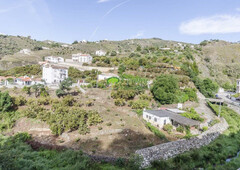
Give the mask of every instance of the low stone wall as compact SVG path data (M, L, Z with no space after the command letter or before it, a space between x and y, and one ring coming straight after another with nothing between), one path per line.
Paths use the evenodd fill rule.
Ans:
M217 138L220 134L221 133L215 132L217 133L208 134L204 136L200 139L196 137L188 140L183 139L181 140L166 143L151 147L139 150L136 151L136 155L137 154L143 158L142 167L146 167L149 166L152 161L157 160L166 160L168 159L176 156L192 149L200 148L201 147L207 145Z
M228 124L223 117L221 123L216 124L207 131L203 133L197 137L192 138L188 140L182 139L177 141L171 142L166 143L151 147L135 151L137 152L135 153L143 158L142 167L146 167L149 166L152 161L159 160L168 160L166 159L172 158L176 156L192 149L196 149L209 144L217 138L224 131L228 128Z

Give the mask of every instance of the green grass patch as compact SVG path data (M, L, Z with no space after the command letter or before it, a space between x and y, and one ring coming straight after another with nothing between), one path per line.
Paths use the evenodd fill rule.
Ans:
M152 123L147 122L146 124L147 128L151 131L158 137L161 139L165 139L166 141L166 136L160 131L158 131L160 130L152 125L150 124Z
M119 82L119 78L115 77L114 77L107 79L107 83L110 84L115 84Z

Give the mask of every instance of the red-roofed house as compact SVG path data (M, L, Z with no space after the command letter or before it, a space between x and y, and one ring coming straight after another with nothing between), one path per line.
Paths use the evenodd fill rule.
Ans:
M19 85L32 85L32 79L30 77L26 76L23 76L16 78L15 83Z

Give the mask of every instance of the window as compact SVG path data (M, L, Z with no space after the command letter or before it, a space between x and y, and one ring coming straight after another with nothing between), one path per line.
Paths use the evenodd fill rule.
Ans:
M146 118L148 118L148 115L146 115Z
M151 116L149 116L149 119L151 119Z
M164 125L166 125L166 118L164 121Z
M154 118L154 121L157 122L157 118Z

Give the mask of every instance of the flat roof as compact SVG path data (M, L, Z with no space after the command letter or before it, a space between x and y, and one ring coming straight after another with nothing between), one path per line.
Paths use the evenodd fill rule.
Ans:
M69 68L62 66L52 65L50 66L54 69L67 69Z
M179 109L166 109L166 110L176 113L181 114L179 113L183 113L187 112Z
M49 68L50 67L54 69L69 69L67 67L56 65L46 63L45 65L44 63L44 67Z
M146 112L150 114L154 115L158 117L168 117L178 123L184 125L188 126L192 126L199 125L200 123L200 122L184 117L178 114L174 113L170 111L164 110L147 110L143 111Z

